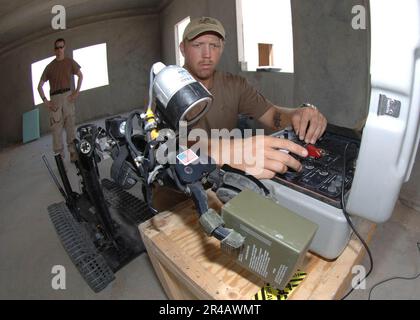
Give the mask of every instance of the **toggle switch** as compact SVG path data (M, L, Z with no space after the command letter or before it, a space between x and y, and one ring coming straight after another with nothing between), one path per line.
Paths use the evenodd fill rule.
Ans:
M324 156L325 155L325 151L322 149L318 148L311 144L305 145L308 152L308 156L314 158L314 159L318 159Z

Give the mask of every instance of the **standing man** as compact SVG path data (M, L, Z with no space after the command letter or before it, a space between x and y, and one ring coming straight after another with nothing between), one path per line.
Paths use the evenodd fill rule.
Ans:
M185 67L196 80L200 82L212 93L214 100L209 111L198 123L197 127L205 129L209 135L211 129L226 129L231 130L237 127L238 115L243 114L251 116L269 130L276 131L292 126L300 140L314 144L323 134L327 125L327 120L316 107L310 104L306 104L296 109L281 107L274 105L253 88L243 77L238 76L216 70L224 49L226 35L223 25L216 19L209 17L200 17L192 20L186 28L183 35L183 40L180 45L180 49L185 59ZM308 154L306 149L286 139L280 139L269 136L257 136L250 138L243 139L241 149L246 149L246 145L251 146L259 145L264 147L252 147L254 160L257 154L262 154L264 159L263 163L245 164L226 163L231 166L253 175L260 179L272 179L276 173L285 173L289 167L299 172L302 168L302 164L288 153L278 151L278 149L284 149L305 158ZM209 154L215 159L221 159L219 152L223 148L215 148L219 150L209 150ZM235 153L235 143L230 150L231 155ZM222 142L216 140L216 144ZM258 139L260 143L256 143Z
M64 148L62 138L63 127L66 132L67 147L70 154L70 158L71 162L75 162L78 158L74 143L75 135L75 101L79 94L83 79L80 65L72 59L65 56L65 40L61 38L55 41L54 46L54 50L56 58L45 68L38 85L38 91L49 112L49 119L53 143L53 151L57 154L61 154L62 158L65 158ZM50 101L46 98L42 87L46 81L49 81L50 87ZM71 89L72 75L78 75L77 87L73 92Z

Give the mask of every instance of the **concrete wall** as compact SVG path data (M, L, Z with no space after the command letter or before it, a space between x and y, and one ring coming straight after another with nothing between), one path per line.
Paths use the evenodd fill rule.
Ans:
M348 0L344 1L328 0L323 0L321 8L320 1L293 0L292 5L294 40L295 81L294 86L294 100L296 105L305 102L310 102L317 105L323 112L331 123L341 126L353 128L367 115L369 79L368 75L369 65L369 32L365 30L354 30L351 23L354 16L351 12L354 5L361 4L367 6L366 1L360 0Z
M109 86L102 87L82 92L76 104L77 122L81 123L99 117L121 113L142 106L147 95L150 68L153 63L161 59L159 15L143 15L139 16L114 19L85 25L53 34L28 43L0 57L0 100L2 104L0 111L0 145L22 141L22 114L34 108L33 101L31 78L31 63L41 60L53 54L52 48L54 40L59 37L65 38L67 42L66 54L71 56L72 50L95 44L106 42L108 58ZM40 125L42 134L48 132L48 124L47 113L43 105L39 105L41 117Z
M294 107L294 74L290 73L266 72L239 72L239 74L247 79L250 84L251 84L266 97L271 101L277 105L287 107Z

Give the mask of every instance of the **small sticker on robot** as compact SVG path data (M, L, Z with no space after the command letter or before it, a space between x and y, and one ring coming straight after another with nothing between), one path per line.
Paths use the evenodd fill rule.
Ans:
M379 116L388 115L386 116L391 116L399 119L401 106L401 101L389 98L385 95L380 95L378 113Z
M197 160L199 158L195 152L190 149L187 150L177 155L177 159L185 166L190 164Z
M182 70L182 69L178 71L179 76L180 76L179 80L183 83L185 82L186 84L184 85L190 84L196 81L195 80L186 70Z

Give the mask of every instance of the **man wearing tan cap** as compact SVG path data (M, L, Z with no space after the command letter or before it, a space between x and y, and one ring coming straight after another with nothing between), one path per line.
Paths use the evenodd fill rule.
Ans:
M302 140L312 144L324 133L327 123L325 117L313 106L292 109L276 106L265 98L251 86L243 77L220 71L216 69L222 55L226 36L224 26L217 20L210 17L200 17L192 20L186 28L184 32L180 48L185 60L184 66L196 80L201 82L213 95L213 102L211 108L195 127L206 130L209 136L211 129L226 129L231 130L236 128L239 114L251 116L271 131L277 131L291 125ZM298 171L302 169L301 163L288 153L277 150L284 149L304 157L308 155L306 149L286 139L280 139L269 136L257 136L250 138L242 139L242 145L238 145L236 140L230 147L231 162L217 160L226 158L220 154L224 151L221 139L209 142L210 147L218 144L219 148L209 148L209 154L219 165L226 164L251 174L260 179L270 179L275 176L276 172L283 173L290 168ZM153 199L153 207L159 211L164 211L187 199L185 194L171 191L166 187L154 188ZM252 165L242 162L241 164L235 163L235 155L248 149L254 153L249 157L256 160L257 155L263 155L263 161L257 161Z
M306 105L301 108L292 109L276 106L265 98L258 92L242 77L219 71L216 68L223 52L226 35L223 25L216 19L209 17L201 17L192 20L186 28L183 35L183 40L180 45L180 49L185 59L185 68L212 93L214 100L209 112L199 121L196 127L204 129L209 133L211 129L226 129L231 130L237 127L238 115L243 114L250 116L257 120L269 130L278 131L288 126L292 126L299 138L307 143L315 143L322 135L326 129L327 121L314 105ZM264 156L263 167L255 168L244 163L240 164L228 163L233 167L240 169L254 175L258 178L273 178L276 172L285 173L289 167L300 172L302 164L286 152L279 152L278 149L285 149L292 153L305 157L307 153L306 149L286 139L280 139L268 136L258 136L244 139L242 149L243 150L246 144L253 143L258 146L257 139L264 139L260 143L264 150L254 148L253 153L258 154L263 151ZM215 154L216 150L210 150L210 155L215 159L221 159L220 154ZM232 144L233 149L237 144ZM235 149L230 152L234 154Z

